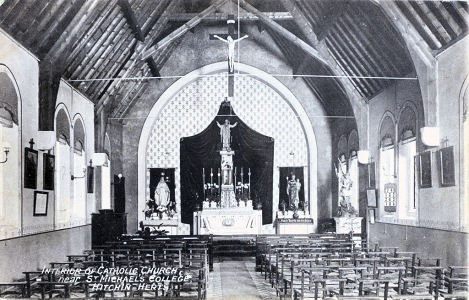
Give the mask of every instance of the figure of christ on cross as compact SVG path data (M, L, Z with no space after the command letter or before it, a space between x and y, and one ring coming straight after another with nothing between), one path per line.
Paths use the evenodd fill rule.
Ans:
M233 73L234 71L234 56L235 44L240 41L248 37L248 35L244 35L244 36L240 38L235 40L229 35L228 34L227 39L223 39L223 38L217 35L214 35L214 37L228 44L228 57L229 73Z

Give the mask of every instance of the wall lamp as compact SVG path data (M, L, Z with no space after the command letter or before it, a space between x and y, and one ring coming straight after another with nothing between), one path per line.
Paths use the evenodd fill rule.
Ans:
M74 176L72 173L71 178L72 181L76 179L85 178L86 176L86 168L83 168L83 175L81 176Z
M2 161L0 161L0 164L6 163L8 160L8 154L10 150L10 147L6 146L4 147L5 159Z

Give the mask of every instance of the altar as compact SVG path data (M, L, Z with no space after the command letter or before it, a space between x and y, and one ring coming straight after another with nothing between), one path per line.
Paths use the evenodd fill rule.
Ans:
M262 210L255 210L251 207L239 207L206 209L201 211L194 212L193 226L195 235L206 235L210 234L219 235L254 234L260 234L262 229Z

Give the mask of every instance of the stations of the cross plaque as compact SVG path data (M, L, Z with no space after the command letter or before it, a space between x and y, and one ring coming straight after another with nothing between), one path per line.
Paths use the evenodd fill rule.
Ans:
M228 34L210 34L210 40L219 40L227 44L228 48L228 96L230 98L232 98L234 93L234 77L232 76L234 73L234 61L235 47L236 43L249 36L245 35L241 38L235 39L235 20L233 15L229 15L227 20L228 30Z

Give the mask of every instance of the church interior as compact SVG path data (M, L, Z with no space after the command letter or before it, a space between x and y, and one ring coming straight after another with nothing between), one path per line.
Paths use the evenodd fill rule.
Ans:
M55 298L256 299L467 299L468 290L469 168L469 6L467 1L381 0L1 0L0 9L0 298Z

